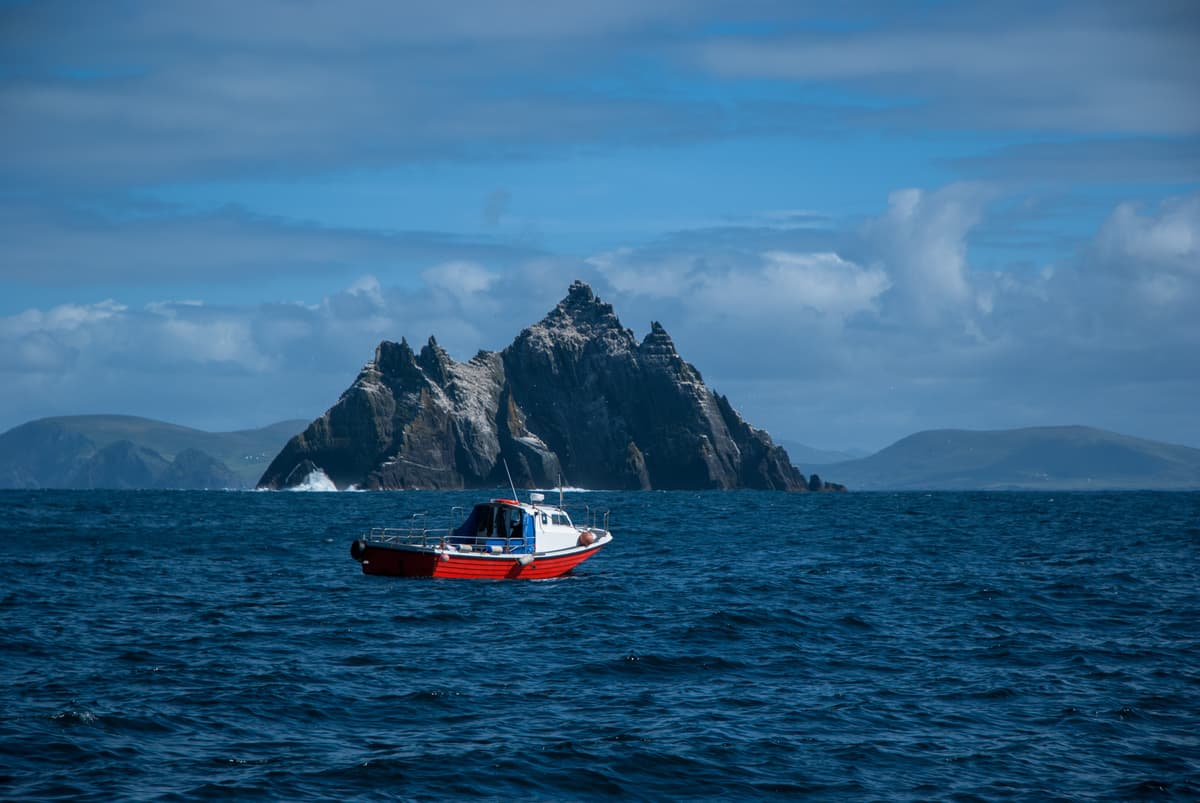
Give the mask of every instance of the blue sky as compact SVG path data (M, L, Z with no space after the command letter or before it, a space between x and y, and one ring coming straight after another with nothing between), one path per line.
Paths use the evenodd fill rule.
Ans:
M0 2L0 431L39 416L107 412L143 415L214 430L317 416L336 400L381 339L438 340L458 359L503 346L556 303L574 278L585 278L639 335L661 320L686 358L754 424L781 438L825 448L877 449L919 429L1085 424L1200 447L1200 59L1200 13L1193 2L1071 3L540 2L116 2Z

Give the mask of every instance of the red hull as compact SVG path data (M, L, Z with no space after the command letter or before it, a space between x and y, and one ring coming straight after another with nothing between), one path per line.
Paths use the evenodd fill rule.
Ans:
M562 576L599 551L599 547L551 557L538 557L524 566L514 556L493 557L482 555L447 553L433 553L410 549L382 547L368 544L363 554L362 568L363 574L404 577L427 577L477 579L546 579Z

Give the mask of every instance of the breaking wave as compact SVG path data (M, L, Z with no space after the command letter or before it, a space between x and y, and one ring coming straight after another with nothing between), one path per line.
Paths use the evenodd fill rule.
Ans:
M326 475L324 471L318 468L309 473L301 483L288 489L292 491L327 492L336 492L338 489L331 479Z

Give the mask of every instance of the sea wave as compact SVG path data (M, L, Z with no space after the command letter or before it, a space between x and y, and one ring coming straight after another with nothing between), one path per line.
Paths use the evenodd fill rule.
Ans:
M615 541L564 581L542 583L410 580L364 576L346 546L365 527L474 502L479 491L333 494L0 491L0 611L0 791L4 799L187 799L202 797L297 799L757 799L804 795L817 799L1094 800L1130 797L1188 800L1200 798L1200 748L1194 714L1200 707L1200 598L1196 593L1196 538L1200 494L1060 494L944 494L590 493L587 504L610 509Z
M323 470L316 468L307 475L302 482L286 489L290 491L313 492L335 492L339 489Z

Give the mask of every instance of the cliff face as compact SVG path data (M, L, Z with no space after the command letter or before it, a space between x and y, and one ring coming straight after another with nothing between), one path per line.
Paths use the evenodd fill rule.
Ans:
M507 484L502 457L519 486L553 487L558 484L611 489L665 489L748 488L806 490L806 480L792 467L785 452L740 418L726 399L709 391L697 370L680 358L667 332L657 323L640 343L586 284L575 282L557 307L500 353L481 352L466 363L457 363L431 339L418 355L405 343L384 342L337 404L286 445L261 478L259 487L278 488L299 485L318 467L339 487L446 489Z

